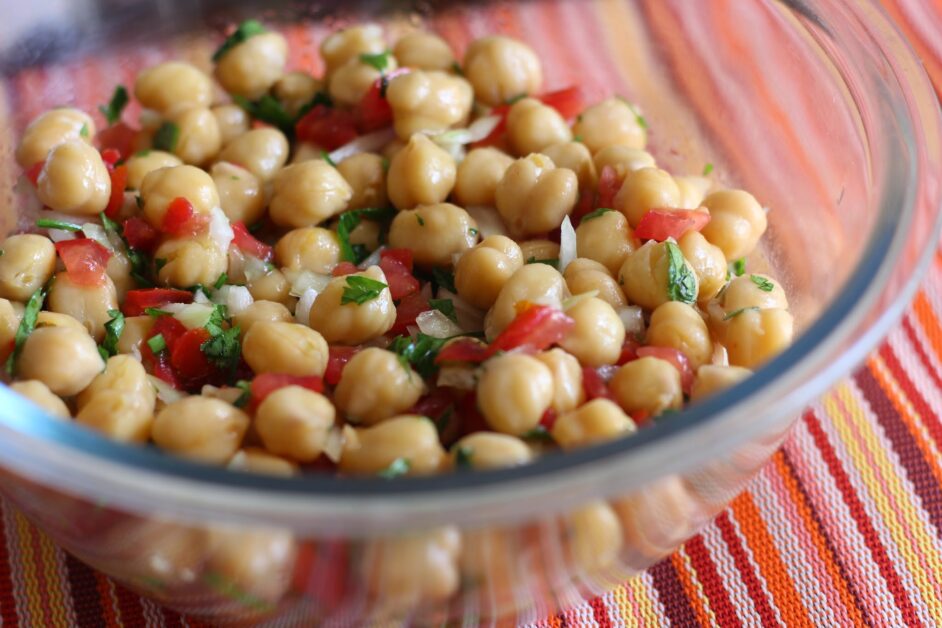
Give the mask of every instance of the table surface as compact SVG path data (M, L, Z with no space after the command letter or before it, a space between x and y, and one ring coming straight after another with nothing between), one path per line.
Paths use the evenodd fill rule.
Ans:
M902 321L860 370L837 385L807 411L784 447L752 484L715 521L668 559L608 594L536 625L543 626L741 625L836 626L883 625L942 625L942 386L942 252L937 252L925 281ZM197 624L137 596L60 551L16 511L0 502L0 619L5 626L190 626ZM910 38L938 87L942 85L942 0L883 0L883 4Z

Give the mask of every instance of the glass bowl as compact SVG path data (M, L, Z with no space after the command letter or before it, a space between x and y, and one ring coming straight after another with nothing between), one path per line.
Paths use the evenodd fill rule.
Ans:
M320 72L317 45L328 31L355 21L382 21L391 37L421 25L439 32L460 52L475 36L502 31L529 42L542 58L547 90L580 83L593 98L619 92L642 105L657 160L671 171L698 174L711 162L718 183L750 189L770 211L765 249L749 259L751 269L770 268L784 280L801 334L789 348L744 383L618 441L562 455L548 454L529 466L508 470L401 479L270 478L210 468L111 442L72 424L56 421L0 385L0 490L68 552L147 596L216 623L361 625L392 618L428 623L508 617L532 621L614 586L668 554L726 505L776 450L805 405L863 358L901 313L937 245L942 147L936 98L916 58L875 2L750 0L706 3L683 0L559 0L514 3L356 2L337 8L318 3L34 0L26 7L4 0L0 38L0 196L4 231L15 227L18 204L12 155L20 130L41 110L68 102L93 113L117 83L130 84L137 69L173 55L205 67L227 24L257 16L283 30L291 43L291 66Z

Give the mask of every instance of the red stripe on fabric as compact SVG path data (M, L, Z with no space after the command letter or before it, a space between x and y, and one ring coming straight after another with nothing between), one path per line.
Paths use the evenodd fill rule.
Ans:
M687 542L684 547L696 572L696 576L702 586L710 606L720 626L741 626L741 623L727 591L706 546L702 536L698 535Z
M65 564L72 600L78 626L91 626L102 625L102 608L96 580L93 570L69 554L66 554Z
M589 603L592 609L594 619L598 624L600 628L612 628L613 625L609 616L608 610L605 603L601 597L594 597Z
M654 586L658 592L659 598L664 607L666 616L673 626L699 626L696 615L685 592L674 567L670 560L666 558L648 570L652 578Z
M117 600L119 615L119 623L124 626L134 626L143 625L145 622L144 610L139 596L133 593L118 583L114 583L114 589Z
M804 414L804 419L811 436L857 526L858 530L864 538L868 549L896 603L896 604L908 626L918 626L922 625L895 569L869 517L859 496L853 488L848 475L814 412L810 410Z
M3 625L17 626L19 622L16 607L11 574L12 566L9 560L8 543L6 527L3 516L0 516L0 619ZM4 509L9 507L4 504Z
M916 353L925 367L927 372L938 389L942 390L942 379L931 359L923 346L922 341L917 335L908 314L902 318L902 326Z
M725 511L715 519L714 523L719 530L722 538L744 583L764 626L779 625L776 615L743 546L730 518L729 511Z

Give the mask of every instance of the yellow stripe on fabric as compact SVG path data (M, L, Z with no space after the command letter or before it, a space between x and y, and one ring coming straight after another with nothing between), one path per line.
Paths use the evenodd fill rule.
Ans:
M38 626L45 622L45 614L42 608L43 593L39 575L44 567L41 554L31 541L31 536L35 531L32 526L24 516L18 512L13 513L17 544L22 554L22 559L20 572L24 587L25 598L22 602L29 608L29 623Z
M656 593L649 573L645 573L630 579L625 585L626 590L630 591L635 605L626 608L628 612L633 612L635 624L642 627L659 625L662 615L659 603L656 599Z
M718 626L716 616L710 605L696 571L692 564L689 556L682 546L672 557L672 562L693 609L701 626Z
M62 558L57 548L49 538L43 533L34 528L34 532L38 537L37 541L40 560L39 565L43 572L45 590L40 593L44 599L43 605L47 608L54 625L70 626L69 609L71 603L70 592L64 573L60 568Z
M617 625L633 628L640 626L635 617L631 612L633 608L632 600L626 585L622 584L613 590L611 596L612 603L608 605L611 618L620 620ZM638 578L631 578L632 581Z
M942 609L936 603L932 591L937 589L936 583L923 567L918 554L930 560L930 568L940 573L938 557L916 513L917 506L913 502L913 496L900 482L901 469L890 460L882 443L862 406L846 382L842 382L823 401L826 410L862 481L863 488L879 512L899 554L905 562L905 569L911 577L917 591L909 591L910 596L919 595L922 608L928 608L937 625L942 625ZM854 437L858 429L860 440ZM900 573L904 582L906 574Z

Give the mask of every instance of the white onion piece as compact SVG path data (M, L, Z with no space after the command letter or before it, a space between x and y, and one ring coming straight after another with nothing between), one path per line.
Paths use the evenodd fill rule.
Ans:
M314 289L317 293L321 292L326 288L332 277L327 275L305 270L297 271L290 271L286 270L282 271L291 283L289 294L296 297L300 297L309 289Z
M243 271L247 281L251 281L265 276L270 273L270 268L267 263L260 259L250 255L244 254L244 266Z
M559 259L559 272L563 273L568 265L577 257L577 249L576 234L571 222L570 218L567 214L564 218L561 225Z
M482 239L492 235L508 235L508 230L501 217L495 208L482 206L470 206L465 208L468 214L475 220L479 234Z
M231 404L233 404L243 395L243 390L236 387L218 387L206 384L202 387L200 392L201 396L219 399Z
M617 371L619 370L620 366L616 365L603 365L595 369L599 375L605 382L609 382L614 376Z
M206 305L211 305L213 302L202 289L198 289L194 292L193 303L197 304Z
M76 239L77 236L75 232L57 229L48 229L47 232L48 237L54 242L59 242Z
M381 259L381 254L385 247L380 246L374 251L358 265L358 269L364 270L372 266L378 265Z
M447 338L462 334L462 329L444 314L438 310L433 309L419 314L416 318L416 322L421 332L429 336L437 338Z
M190 304L180 303L168 303L162 305L157 308L165 312L169 312L170 314L175 315L183 311Z
M157 129L163 122L163 116L158 111L147 108L141 108L139 116L139 122L142 128L147 129Z
M485 311L478 309L457 295L443 288L439 288L437 298L444 299L450 299L454 305L459 327L465 332L473 332L482 331L484 328Z
M42 217L52 218L53 212L44 209L43 203L38 199L35 187L22 175L17 178L12 190L15 197L17 210L16 214L17 220L17 231L27 231L35 227L35 221Z
M728 353L726 347L719 343L714 343L714 350L711 359L711 364L721 366L729 366Z
M376 152L397 137L392 127L361 136L329 153L330 160L335 163L339 163L348 158L360 153L369 152Z
M344 447L346 434L345 430L337 426L333 426L330 430L327 435L325 443L322 451L331 461L335 463L339 462Z
M305 325L309 325L310 317L310 311L315 300L318 295L318 291L312 288L308 288L300 297L296 305L295 312L295 316L296 322Z
M209 237L214 241L221 251L226 251L234 238L234 233L229 222L228 218L220 207L213 207L210 212Z
M214 309L211 305L196 303L185 304L179 312L174 313L174 317L188 329L202 328L206 325L210 318Z
M625 328L626 334L632 335L640 335L644 333L645 327L642 308L635 306L622 306L616 310Z
M470 130L466 128L460 129L452 129L430 136L433 141L441 146L450 145L460 145L472 142Z
M461 390L474 390L476 386L476 374L475 369L464 366L445 366L440 369L436 384L441 387L449 387Z
M567 311L579 303L588 299L596 297L600 291L597 290L593 290L575 295L563 300L561 304L561 308L563 311Z
M228 265L227 267L228 281L235 283L246 283L245 270L245 266L246 262L245 255L241 250L231 244L228 250Z
M239 314L251 305L254 300L249 290L245 286L225 285L215 291L212 298L212 302L218 304L225 305L230 316Z
M147 375L148 379L155 389L157 396L163 403L168 404L178 401L187 396L184 392L177 390L162 380L152 375Z

